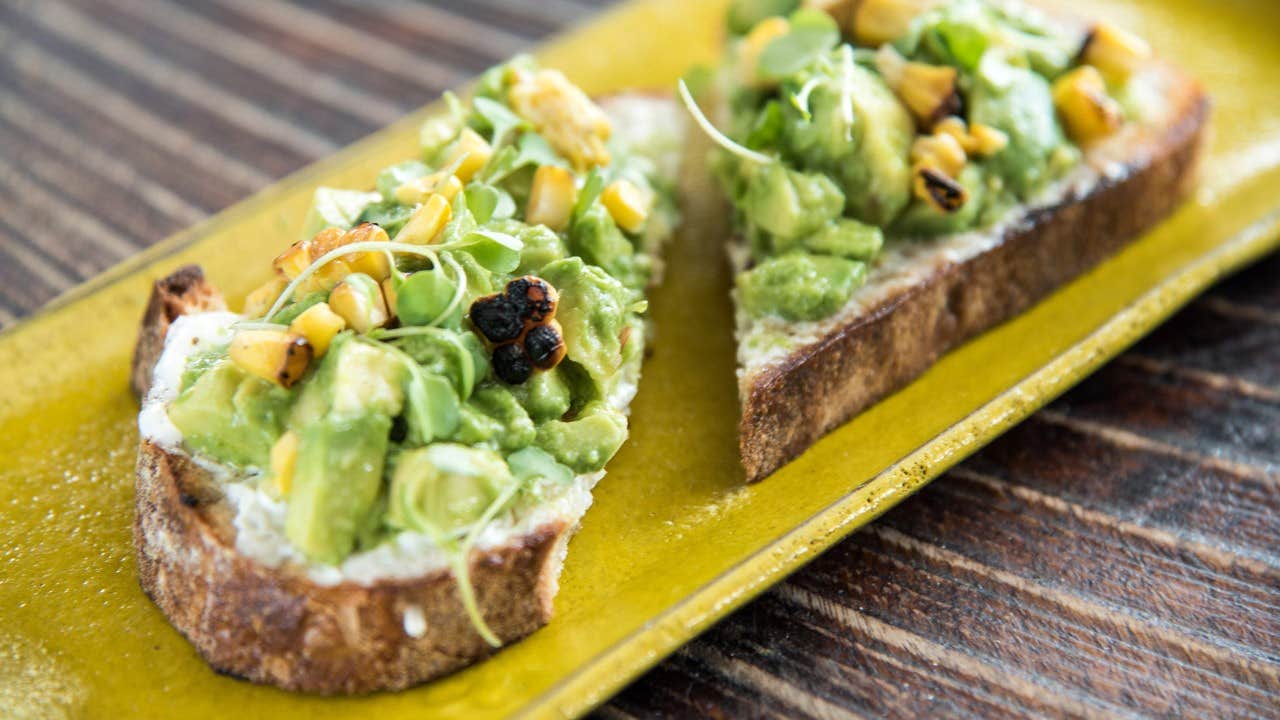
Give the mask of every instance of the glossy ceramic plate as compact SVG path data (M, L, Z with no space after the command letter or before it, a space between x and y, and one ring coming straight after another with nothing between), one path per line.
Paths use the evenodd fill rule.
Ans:
M296 232L315 185L368 186L379 168L414 151L415 128L426 110L286 180L71 293L42 314L0 336L0 651L0 709L22 716L185 717L263 716L471 718L512 714L543 717L582 714L694 635L1037 409L1146 332L1214 280L1276 246L1280 231L1280 119L1277 115L1280 7L1266 0L1172 0L1154 7L1130 1L1073 3L1075 11L1106 15L1140 32L1205 82L1214 96L1216 134L1198 195L1153 233L1027 313L955 351L913 384L836 431L767 481L746 487L736 461L736 396L725 262L716 243L724 224L710 194L699 193L671 255L670 279L651 303L659 334L634 407L632 439L613 462L570 552L552 624L486 662L413 691L359 698L321 698L295 695L215 675L138 589L130 535L137 406L127 387L129 357L149 283L182 263L199 262L232 299L264 280L268 261ZM668 86L690 63L714 58L721 8L672 0L627 4L547 47L540 55L595 93L630 86Z

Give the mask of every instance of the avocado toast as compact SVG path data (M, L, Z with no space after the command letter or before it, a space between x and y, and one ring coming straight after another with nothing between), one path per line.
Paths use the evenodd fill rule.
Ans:
M135 354L133 385L142 398L135 535L142 587L215 670L288 689L324 693L359 693L408 687L467 665L547 623L570 536L591 502L591 489L627 436L627 409L635 392L646 339L645 290L661 276L660 252L676 221L675 184L684 130L674 103L662 96L618 95L593 103L558 72L521 57L484 74L467 104L449 96L451 113L422 127L420 156L383 170L373 191L319 188L303 237L275 258L272 277L233 314L197 267L187 267L156 283Z
M950 348L1025 309L1119 249L1171 212L1189 191L1205 134L1209 104L1198 84L1151 55L1143 40L1107 22L1082 22L999 0L841 0L799 3L793 0L736 0L729 9L728 59L707 85L716 102L718 131L682 87L689 109L721 148L713 162L733 208L737 234L728 248L734 269L742 462L751 481L766 476L841 423L921 374Z

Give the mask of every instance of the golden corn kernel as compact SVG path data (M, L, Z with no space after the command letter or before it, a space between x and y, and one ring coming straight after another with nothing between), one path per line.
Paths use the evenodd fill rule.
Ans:
M273 445L270 452L270 466L272 482L281 496L286 496L291 488L295 470L299 444L299 437L297 433L291 430L283 433Z
M246 296L242 314L249 318L258 318L263 317L284 290L288 282L284 277L277 275Z
M565 230L568 226L576 196L576 191L573 174L564 168L552 165L542 165L535 172L525 213L525 222L535 225L540 224L558 232Z
M386 252L380 251L360 251L343 256L341 260L347 264L352 272L363 273L378 280L388 277L391 271L391 262ZM348 231L342 237L339 246L367 242L387 242L389 238L386 232L381 226L371 223L363 223Z
M971 129L969 135L973 142L973 152L980 157L988 157L1005 148L1009 142L1008 134L994 127L977 122Z
M487 164L493 153L492 148L486 140L470 128L463 128L456 145L444 164L450 167L455 161L459 163L453 174L464 183L470 181L475 174Z
M601 194L601 201L619 227L630 233L638 232L647 220L652 200L645 192L628 180L620 179L607 186Z
M947 116L935 124L932 130L933 134L943 134L954 138L966 153L973 153L976 148L976 141L963 119L956 116Z
M966 164L967 156L961 145L951 134L936 133L938 134L918 136L913 143L910 154L912 162L939 170L949 177L958 177Z
M312 347L314 356L318 358L323 356L326 352L336 334L345 328L346 324L345 320L331 309L328 304L323 302L312 306L297 316L289 326L289 330L294 333L306 338Z
M393 277L388 277L379 283L389 314L393 317L398 316L397 303L397 290L398 280Z
M294 294L294 298L300 298L310 293L329 291L353 272L351 268L343 259L334 259L321 266L297 287Z
M901 69L901 77L894 91L916 118L921 127L931 127L947 116L957 114L961 109L961 98L957 89L957 69L947 66L937 66L908 61Z
M312 262L311 251L312 240L306 240L295 243L285 250L273 260L273 267L278 273L291 280L303 272Z
M739 45L737 58L739 78L743 84L750 86L761 86L765 84L758 72L759 60L766 46L776 38L788 33L790 26L786 19L774 16L760 21L748 32Z
M229 356L233 363L246 372L285 387L289 388L301 378L313 356L313 349L305 338L295 333L275 330L242 330L234 336L229 349Z
M915 195L939 211L948 213L958 211L968 200L968 191L955 180L938 170L918 163L913 168L913 191Z
M934 4L931 0L861 0L853 14L853 34L856 42L862 46L876 47L895 40L906 33L913 19Z
M345 238L349 232L337 227L327 227L315 235L307 245L309 257L312 262L334 249L350 241Z
M1099 22L1091 28L1086 37L1081 53L1081 59L1084 63L1094 66L1105 76L1114 82L1122 82L1139 69L1151 56L1151 48L1142 38L1107 22Z
M559 71L544 68L536 72L518 72L508 93L509 104L516 113L532 123L534 127L560 155L570 160L579 171L595 166L607 165L611 160L605 144L611 133L611 126L608 118L594 102Z
M333 312L340 316L349 327L362 334L386 324L391 319L380 287L373 279L361 274L353 274L336 286L330 294L328 303Z
M404 242L416 244L430 244L434 242L441 231L451 218L452 214L452 209L449 201L439 194L432 194L414 212L395 238L396 242Z
M456 175L450 174L446 176L442 170L428 175L409 181L399 186L395 192L396 201L404 205L414 205L422 203L433 193L440 194L451 203L457 194L463 189L463 185Z
M1053 83L1052 92L1056 108L1071 139L1082 144L1110 135L1119 128L1123 120L1119 105L1107 95L1105 84L1098 70L1091 66L1086 65L1075 69L1060 77Z

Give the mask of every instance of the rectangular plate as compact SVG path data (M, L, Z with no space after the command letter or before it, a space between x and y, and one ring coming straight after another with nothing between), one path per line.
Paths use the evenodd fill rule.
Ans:
M697 194L670 257L670 280L652 299L658 335L633 411L633 437L613 463L571 548L552 624L480 665L416 690L361 698L321 698L295 695L214 675L138 589L130 534L137 407L126 386L129 358L149 282L183 263L199 262L232 299L265 279L268 260L296 233L314 185L369 186L379 168L412 153L422 111L185 232L68 295L42 314L0 336L0 654L0 706L23 716L224 717L230 707L243 717L280 715L469 718L518 714L541 717L581 714L714 622L1010 427L1113 356L1223 274L1263 254L1280 239L1280 122L1275 113L1280 7L1270 2L1171 0L1154 8L1130 1L1072 3L1075 12L1107 16L1139 32L1205 82L1216 102L1216 132L1198 196L1148 236L1027 313L951 353L918 381L847 424L765 482L745 487L736 459L736 399L727 270L716 240L724 235L722 214L709 191ZM656 0L625 5L547 47L540 55L595 93L631 86L668 86L688 64L713 59L720 26L720 4Z

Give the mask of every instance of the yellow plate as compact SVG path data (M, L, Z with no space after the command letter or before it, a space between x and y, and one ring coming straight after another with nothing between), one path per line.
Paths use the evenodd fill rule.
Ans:
M486 662L415 691L369 697L327 699L295 695L214 675L138 589L130 535L136 405L127 388L128 359L149 282L183 263L199 262L233 299L264 279L268 260L297 230L314 185L368 186L379 168L412 153L419 113L303 171L75 291L47 311L0 337L0 707L21 716L182 717L268 716L469 718L515 714L549 717L584 713L669 652L840 538L879 514L1082 378L1222 275L1274 247L1280 234L1280 120L1277 116L1280 6L1269 1L1176 0L1153 7L1131 0L1073 9L1112 18L1140 32L1206 82L1216 101L1216 136L1199 195L1156 231L1026 314L964 346L907 388L844 426L764 483L744 487L736 460L736 395L725 264L715 242L723 227L712 202L696 203L671 255L670 281L652 300L659 335L633 410L633 437L614 462L571 548L552 624ZM713 58L721 13L718 5L656 0L625 5L547 47L540 55L596 93L634 85L667 87L689 63Z

